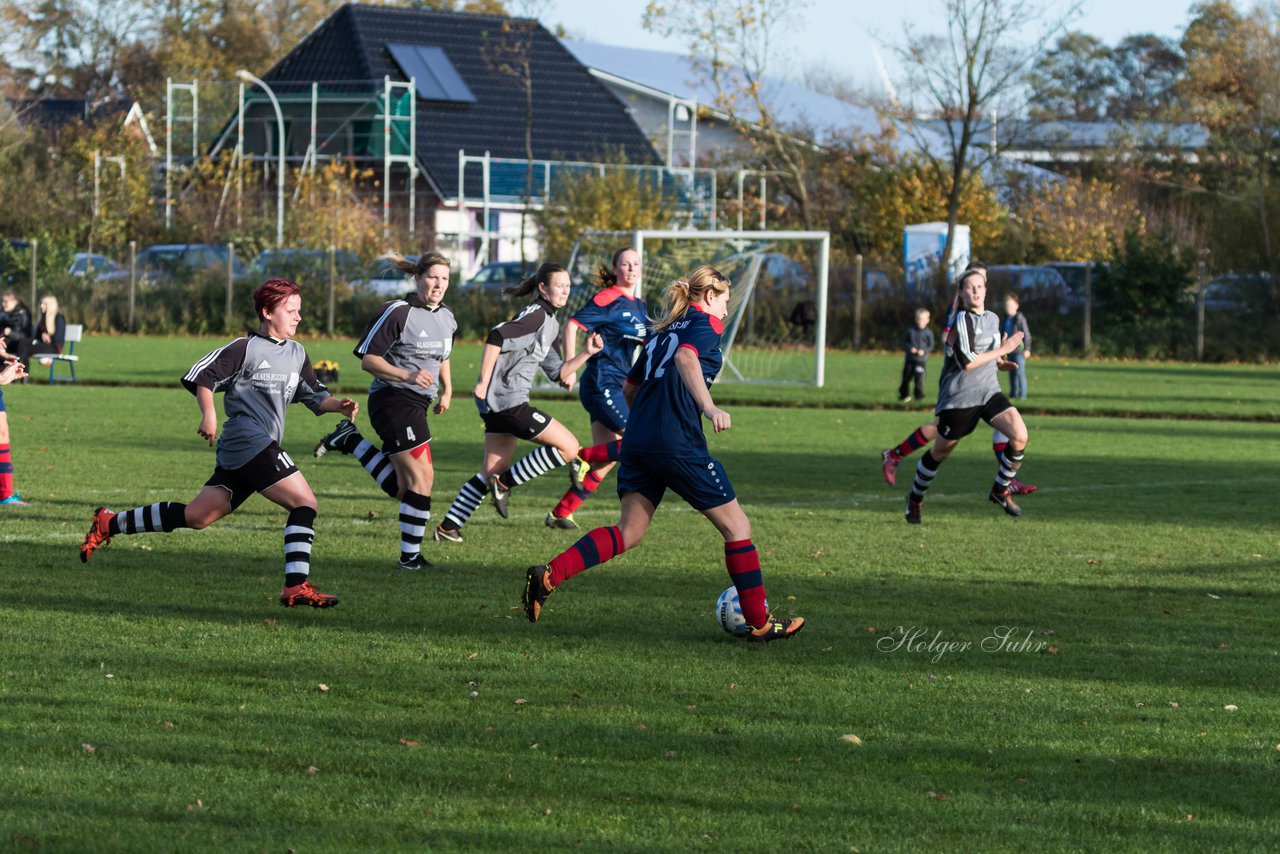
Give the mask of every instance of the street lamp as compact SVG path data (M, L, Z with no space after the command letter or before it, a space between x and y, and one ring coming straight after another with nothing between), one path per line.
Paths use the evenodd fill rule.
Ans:
M235 72L235 76L241 80L261 87L267 95L275 111L278 125L279 136L277 182L277 248L282 247L283 239L284 207L285 153L285 127L281 107L273 91L268 84L245 69L240 69Z

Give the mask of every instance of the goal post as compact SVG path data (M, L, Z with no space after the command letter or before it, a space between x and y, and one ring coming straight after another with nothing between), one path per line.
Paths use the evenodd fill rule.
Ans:
M830 274L830 233L825 231L741 230L693 231L643 229L630 231L586 231L578 237L567 265L575 286L566 316L592 296L595 269L609 266L614 252L627 245L640 252L642 267L641 298L647 301L651 314L660 313L667 286L701 264L713 265L731 280L730 305L721 346L725 362L719 381L812 384L821 388L825 382L825 350Z

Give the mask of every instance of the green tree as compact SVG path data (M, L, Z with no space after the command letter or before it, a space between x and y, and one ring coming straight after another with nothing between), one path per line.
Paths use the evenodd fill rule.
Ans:
M1033 68L1026 78L1031 91L1028 104L1033 117L1094 121L1103 117L1112 88L1116 82L1112 54L1109 48L1094 36L1075 31L1064 34Z
M1176 88L1186 68L1186 62L1176 41L1151 34L1135 34L1124 37L1111 51L1112 75L1112 89L1107 105L1108 116L1120 119L1150 119L1177 118L1172 114L1176 105Z

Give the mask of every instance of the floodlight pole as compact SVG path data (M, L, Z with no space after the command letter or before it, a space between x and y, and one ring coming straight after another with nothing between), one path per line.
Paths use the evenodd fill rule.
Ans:
M278 126L279 138L277 187L277 225L276 244L277 248L282 247L283 241L284 207L285 153L285 126L280 105L271 87L265 82L244 69L239 69L234 73L238 79L254 84L262 88L267 95L275 111Z

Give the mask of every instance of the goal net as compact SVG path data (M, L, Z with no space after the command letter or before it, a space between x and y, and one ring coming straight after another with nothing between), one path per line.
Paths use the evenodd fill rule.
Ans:
M823 385L828 283L829 236L828 232L781 231L592 231L581 234L567 263L574 285L565 318L595 294L594 279L598 267L609 267L615 251L628 245L638 250L642 260L641 296L653 317L661 316L668 286L701 264L709 264L731 279L730 304L721 345L725 363L718 382L785 383Z

